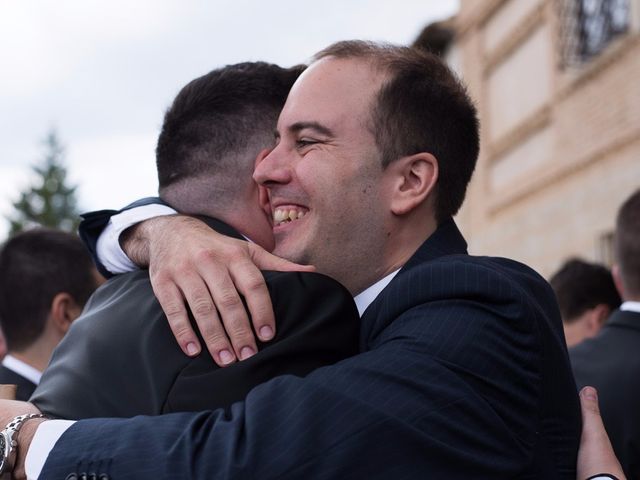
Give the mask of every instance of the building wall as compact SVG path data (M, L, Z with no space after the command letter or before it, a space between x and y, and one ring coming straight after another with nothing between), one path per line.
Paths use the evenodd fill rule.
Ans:
M457 220L469 242L471 253L506 256L523 261L547 277L569 256L611 263L610 242L617 209L624 199L640 186L640 31L637 20L640 0L631 0L630 31L614 39L600 54L578 65L564 66L560 46L564 27L560 0L463 0L456 21L457 37L455 47L458 66L478 106L482 126L480 159L463 208Z

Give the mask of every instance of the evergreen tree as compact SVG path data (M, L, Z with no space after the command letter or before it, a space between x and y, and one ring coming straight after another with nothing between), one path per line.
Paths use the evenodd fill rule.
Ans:
M37 174L37 180L25 191L20 194L20 199L13 203L16 212L8 218L11 223L9 236L34 227L40 226L75 232L80 221L75 194L76 186L67 185L67 172L64 166L64 148L61 144L54 130L48 134L44 143L45 153L41 163L32 167L33 171Z

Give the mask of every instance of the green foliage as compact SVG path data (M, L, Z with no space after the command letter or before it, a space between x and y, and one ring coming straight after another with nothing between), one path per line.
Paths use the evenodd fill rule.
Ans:
M31 167L37 176L36 181L26 190L21 193L19 200L13 203L16 212L8 218L10 224L10 236L22 231L38 226L42 226L66 231L75 232L80 221L75 192L77 187L67 185L67 172L64 166L64 148L60 143L56 133L52 130L48 135L44 143L45 149L45 154L40 164Z

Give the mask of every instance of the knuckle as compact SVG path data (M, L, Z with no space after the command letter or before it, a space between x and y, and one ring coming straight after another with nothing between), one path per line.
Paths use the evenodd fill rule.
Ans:
M180 324L175 326L174 325L173 332L176 338L181 339L185 339L190 337L191 335L191 329L188 325L184 324Z
M253 273L248 273L245 283L245 289L249 292L253 292L253 293L264 290L266 286L265 284L264 277L258 272Z
M185 312L184 306L182 303L174 302L169 302L162 305L163 310L166 316L170 319L180 320L184 316Z
M171 283L171 277L166 270L152 270L150 269L149 273L152 284L159 287L163 287Z
M253 340L253 335L251 330L249 326L245 320L239 317L235 317L237 318L228 319L225 324L225 327L230 338L231 338L237 343L243 340Z
M244 247L236 244L232 244L227 247L226 251L226 255L232 260L237 262L238 261L246 260L248 257L248 253Z
M208 249L200 249L195 253L194 257L198 263L208 263L215 262L217 258L216 252L212 250Z
M220 350L228 348L228 343L226 335L218 330L214 330L206 333L202 332L203 338L206 344L215 350Z
M241 305L240 298L233 292L225 292L220 295L220 297L217 302L220 309L226 311L238 309Z
M214 305L209 301L203 300L199 300L201 301L196 301L192 307L192 313L197 316L207 316L211 315L214 311Z

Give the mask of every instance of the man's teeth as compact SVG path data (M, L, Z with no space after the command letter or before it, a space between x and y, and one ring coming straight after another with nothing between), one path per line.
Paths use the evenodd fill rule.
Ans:
M274 223L277 224L288 222L302 218L305 214L305 211L301 210L293 209L275 209L273 216Z

